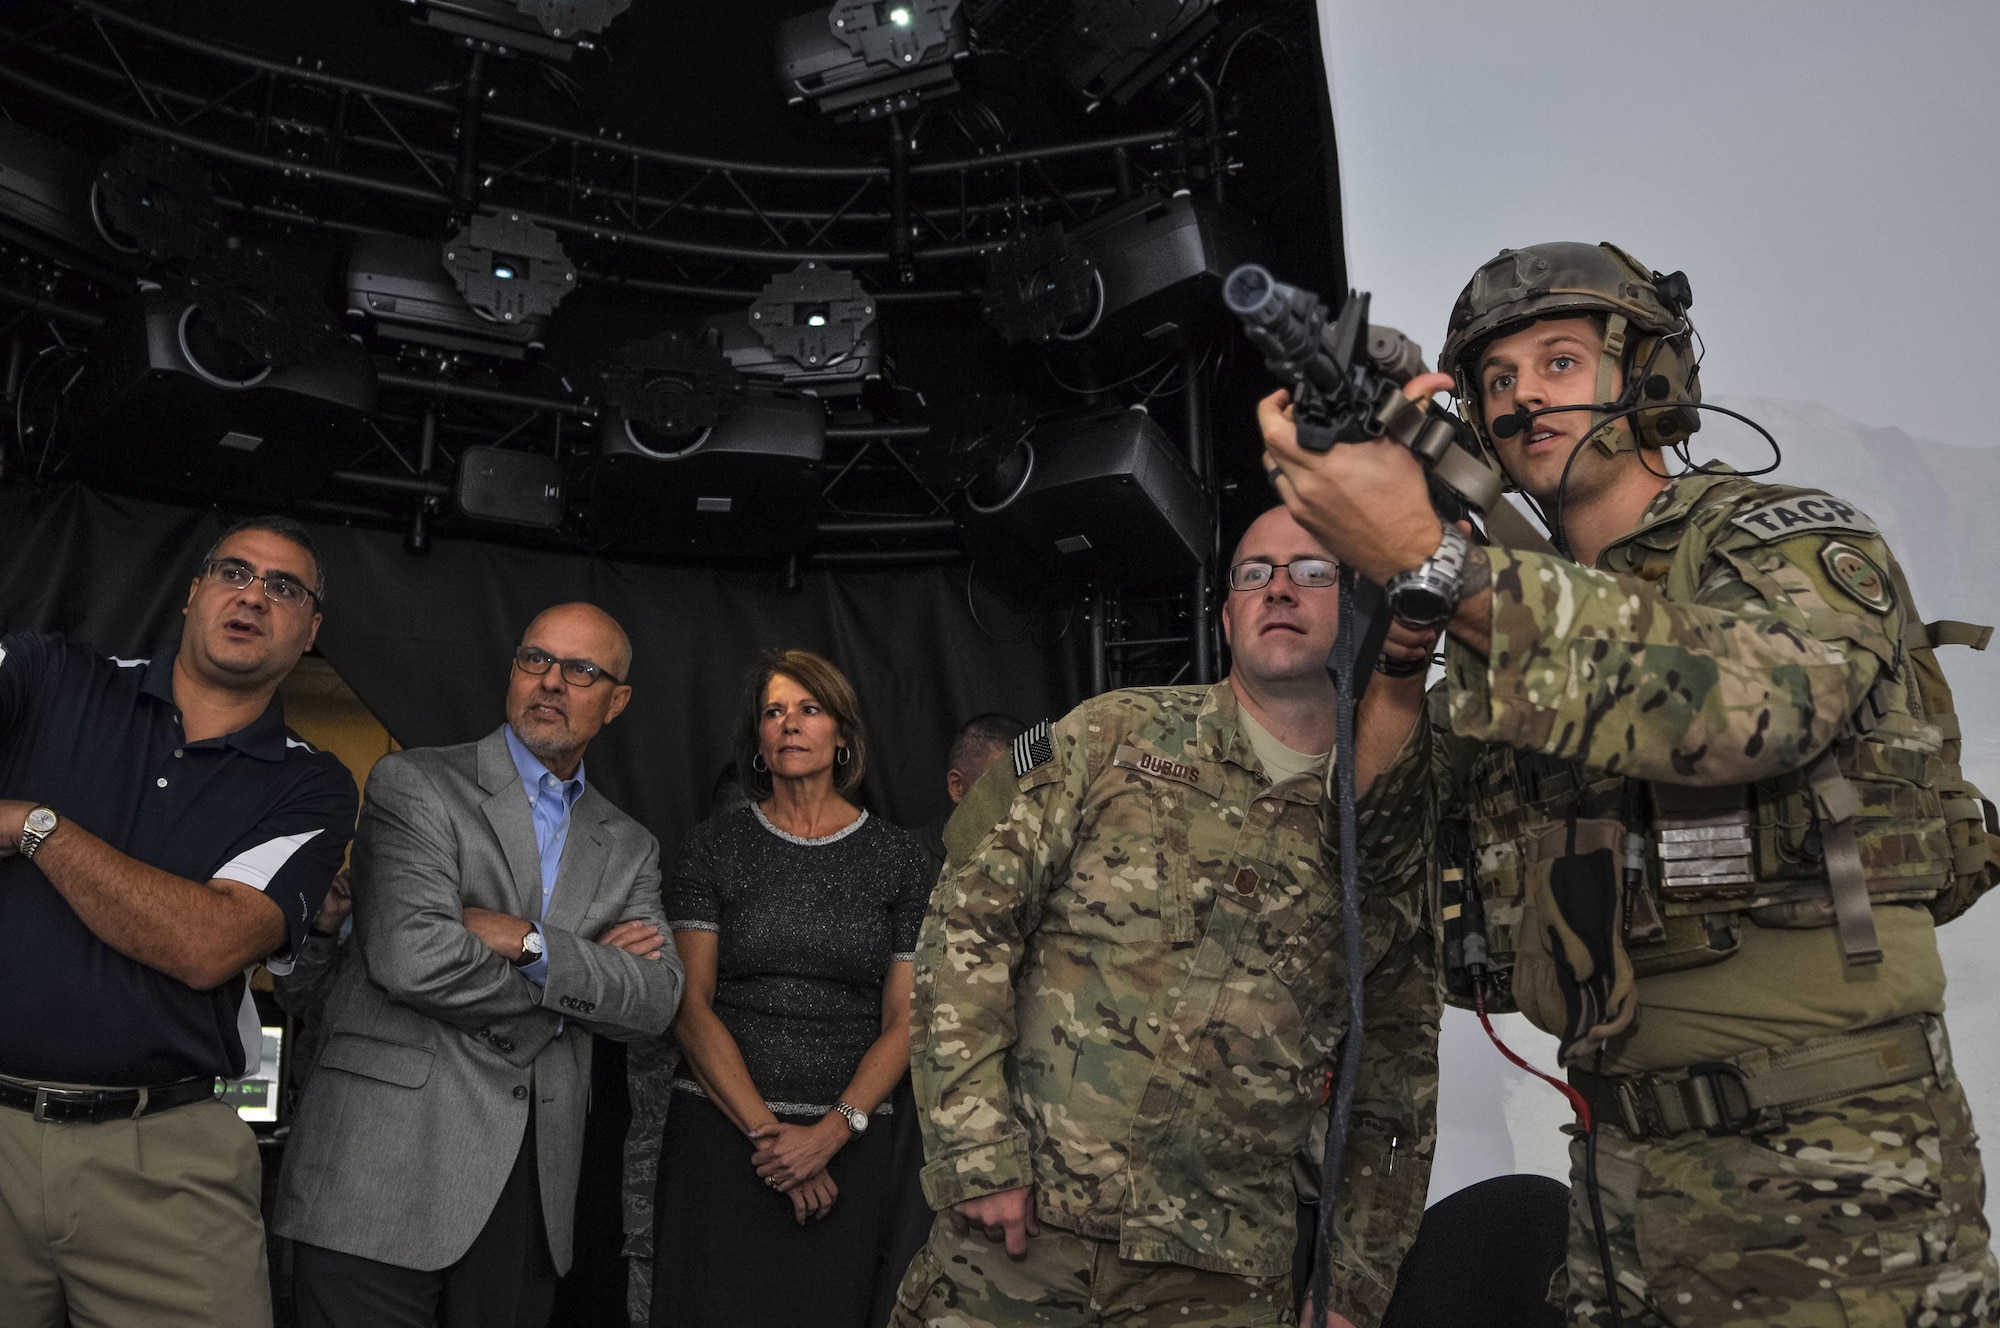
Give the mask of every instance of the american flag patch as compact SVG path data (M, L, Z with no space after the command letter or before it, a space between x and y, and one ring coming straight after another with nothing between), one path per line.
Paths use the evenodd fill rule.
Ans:
M1049 722L1045 720L1021 733L1013 742L1012 749L1013 761L1017 779L1024 777L1033 770L1053 759L1053 747Z

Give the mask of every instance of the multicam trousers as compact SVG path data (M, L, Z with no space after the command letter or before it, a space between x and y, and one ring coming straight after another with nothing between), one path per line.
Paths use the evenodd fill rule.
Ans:
M941 1215L902 1283L889 1328L1157 1328L1293 1328L1290 1273L1257 1279L1171 1264L1134 1262L1119 1257L1117 1241L1091 1239L1045 1225L1029 1240L1027 1258L1017 1262L975 1230L960 1237Z
M1599 1126L1597 1169L1602 1206L1625 1324L1645 1328L1953 1328L2000 1323L2000 1282L1983 1213L1984 1177L1972 1122L1961 1088L1947 1070L1944 1078L1928 1077L1788 1111L1776 1131L1714 1138L1700 1132L1636 1143L1612 1124ZM1603 1328L1611 1322L1584 1181L1584 1140L1572 1140L1571 1234L1566 1276L1559 1272L1551 1299L1560 1299L1564 1282L1571 1324Z

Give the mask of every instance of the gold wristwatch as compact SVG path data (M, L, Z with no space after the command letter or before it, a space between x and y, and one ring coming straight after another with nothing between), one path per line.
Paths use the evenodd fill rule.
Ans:
M46 806L39 806L32 809L28 815L17 849L23 858L32 860L44 841L58 828L60 821L56 813Z

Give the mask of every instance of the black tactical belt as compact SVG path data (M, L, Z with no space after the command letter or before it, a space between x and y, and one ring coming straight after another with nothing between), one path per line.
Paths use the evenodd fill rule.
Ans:
M126 1089L70 1089L49 1087L0 1077L0 1105L31 1113L35 1120L50 1123L95 1123L115 1119L134 1119L216 1097L216 1080L210 1077L189 1079L157 1087Z
M1727 1061L1694 1065L1678 1070L1619 1077L1599 1076L1572 1067L1568 1080L1588 1100L1594 1121L1612 1123L1634 1140L1669 1137L1697 1130L1719 1137L1773 1127L1789 1109L1939 1073L1929 1037L1934 1028L1942 1043L1942 1025L1931 1016L1916 1016L1868 1029L1745 1054Z

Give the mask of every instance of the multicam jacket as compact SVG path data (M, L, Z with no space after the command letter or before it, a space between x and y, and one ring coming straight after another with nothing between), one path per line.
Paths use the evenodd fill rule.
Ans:
M1040 1219L1090 1237L1118 1241L1121 1256L1256 1276L1284 1274L1295 1246L1293 1159L1304 1153L1347 1022L1337 894L1321 845L1321 788L1311 774L1271 784L1240 725L1237 700L1228 681L1210 687L1118 691L1089 700L1050 728L1050 757L1019 776L1011 807L970 858L942 876L918 945L912 1063L927 1148L924 1188L934 1208L1034 1182ZM1420 892L1376 890L1365 878L1366 1044L1341 1207L1342 1251L1334 1302L1359 1323L1379 1318L1426 1198L1435 1117L1437 1016L1428 939L1419 936Z
M1362 800L1363 816L1399 823L1371 840L1377 878L1425 872L1444 823L1464 819L1495 960L1501 967L1538 938L1516 932L1537 865L1537 832L1573 816L1618 817L1632 806L1630 781L1690 787L1745 785L1751 847L1745 879L1719 888L1679 890L1647 859L1648 898L1658 905L1652 936L1627 935L1645 1020L1647 977L1725 961L1739 947L1746 922L1787 929L1833 922L1819 822L1805 770L1830 748L1859 799L1857 840L1872 900L1924 901L1943 885L1952 862L1936 791L1940 737L1910 690L1903 646L1917 620L1894 562L1872 521L1848 503L1814 491L1763 484L1729 473L1684 476L1660 493L1632 532L1607 547L1593 569L1549 555L1492 549L1491 653L1450 645L1446 681L1433 691L1430 716ZM1548 1014L1516 990L1523 1012L1553 1033ZM1872 728L1857 737L1853 719L1866 708ZM1504 972L1492 1006L1509 1005ZM1786 1040L1767 1030L1762 1046Z

